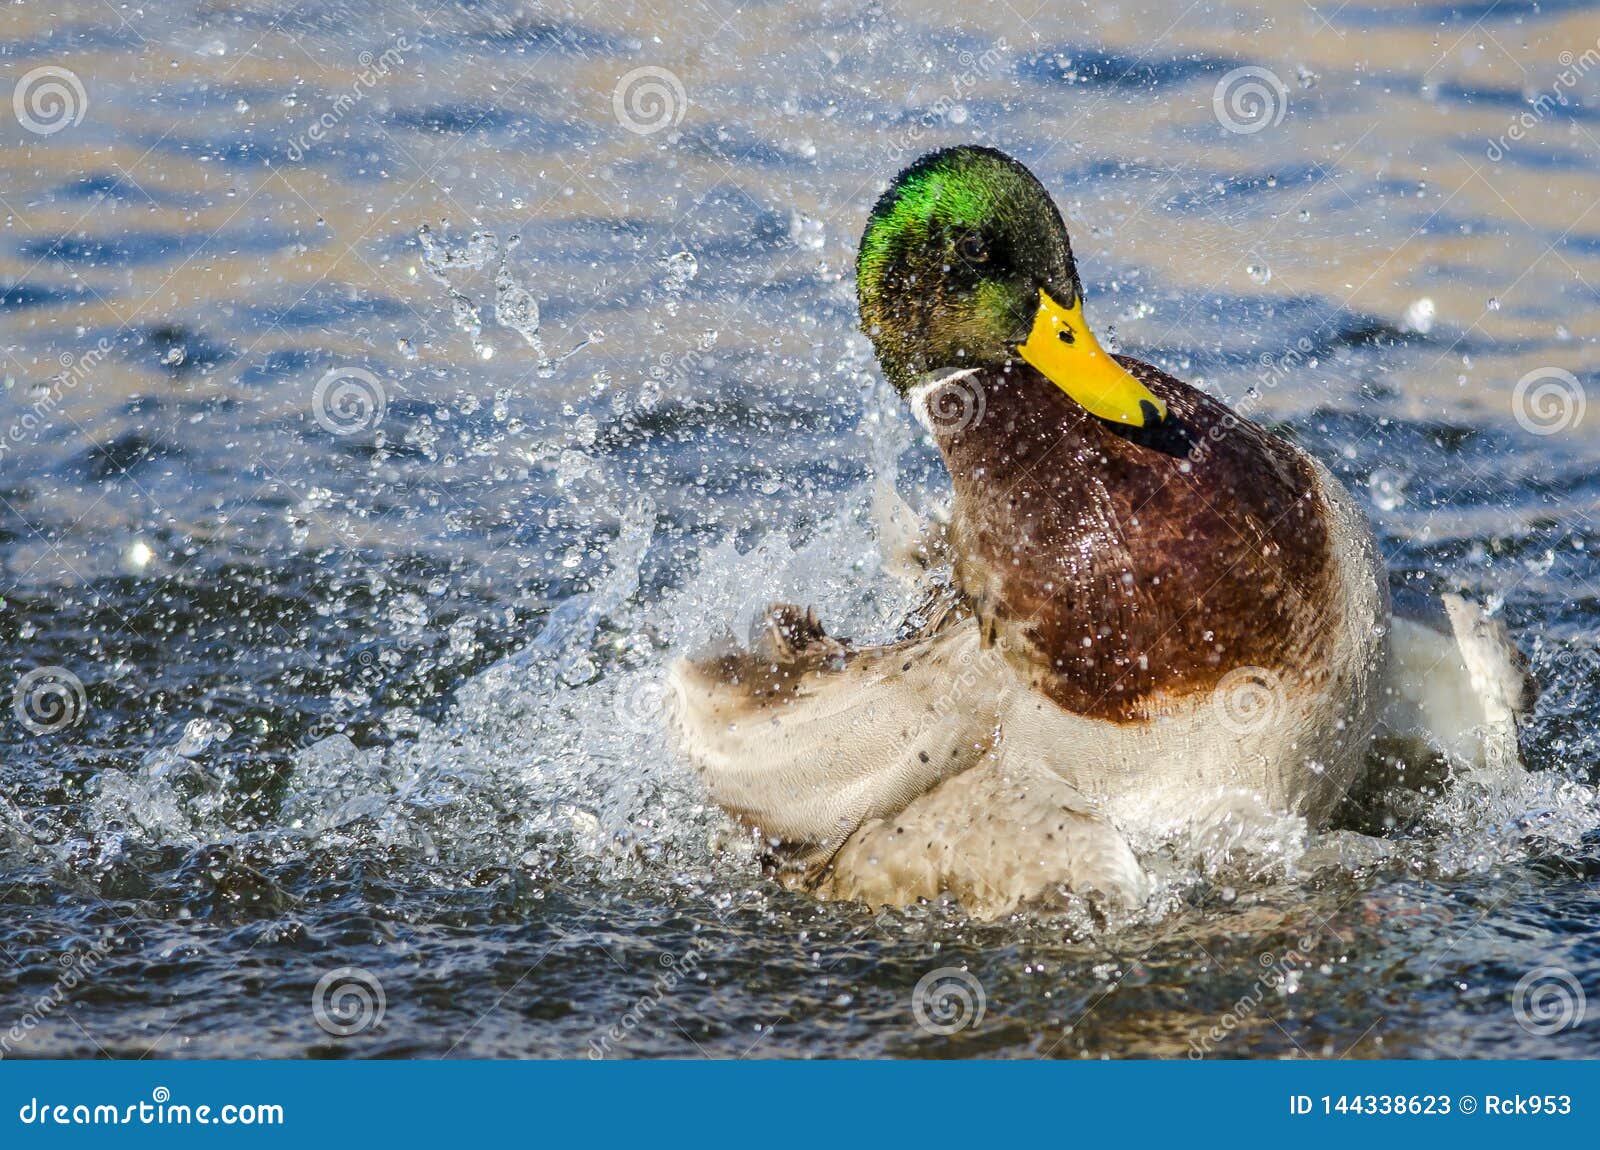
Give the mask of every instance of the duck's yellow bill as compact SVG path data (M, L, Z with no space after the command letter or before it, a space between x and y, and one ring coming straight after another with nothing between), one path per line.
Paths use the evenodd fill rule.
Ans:
M1039 307L1028 339L1017 348L1022 358L1097 418L1137 427L1150 426L1162 422L1167 416L1167 406L1101 348L1082 316L1082 298L1066 309L1041 288Z

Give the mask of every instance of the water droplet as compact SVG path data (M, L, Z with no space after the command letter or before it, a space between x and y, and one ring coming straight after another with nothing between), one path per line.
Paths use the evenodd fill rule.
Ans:
M1263 264L1252 264L1247 267L1247 273L1253 282L1260 284L1265 284L1269 282L1272 274L1270 268Z
M1391 468L1379 467L1370 474L1368 481L1368 488L1375 504L1381 511L1392 512L1405 503L1405 493L1406 477Z
M154 557L154 553L147 543L141 539L135 539L124 552L122 558L122 565L125 571L131 574L138 574L143 572Z
M1431 298L1421 297L1411 303L1408 307L1403 320L1403 329L1426 335L1434 326L1436 315L1436 307Z
M196 718L187 723L180 739L174 750L175 755L185 758L194 758L214 744L219 744L227 739L233 732L232 726L223 720L207 718Z
M679 293L698 275L699 267L696 257L687 250L681 250L664 258L661 262L666 274L664 287L668 292Z

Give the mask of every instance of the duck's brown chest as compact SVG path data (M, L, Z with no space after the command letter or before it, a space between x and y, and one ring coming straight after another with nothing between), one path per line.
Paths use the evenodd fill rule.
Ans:
M952 526L957 581L971 597L993 641L1007 641L1040 690L1073 712L1126 721L1148 716L1153 698L1209 690L1235 667L1260 666L1279 674L1316 666L1315 652L1337 622L1325 509L1311 464L1292 447L1154 368L1124 360L1172 409L1168 427L1141 442L1093 418L1028 368L970 377L982 387L982 416L946 434L934 426L956 489Z

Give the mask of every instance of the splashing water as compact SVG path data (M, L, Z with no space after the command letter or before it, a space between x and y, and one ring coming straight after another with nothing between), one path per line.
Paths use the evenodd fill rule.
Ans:
M1154 43L1126 21L1093 28L1045 8L1024 41L1005 12L941 3L816 16L799 8L729 9L725 34L674 17L646 41L578 12L527 23L472 4L439 11L424 30L396 6L408 59L352 104L345 79L294 63L350 56L348 11L309 0L275 22L166 13L139 38L63 37L50 7L8 8L7 51L94 77L85 120L0 152L11 204L0 286L7 350L1 613L12 677L57 664L81 678L87 706L77 725L39 734L11 721L0 761L0 1000L33 1002L75 947L109 940L111 960L27 1037L23 1055L581 1056L655 988L662 956L701 955L699 967L616 1052L640 1055L1183 1055L1255 988L1263 957L1316 945L1211 1052L1228 1055L1600 1054L1590 1025L1540 1037L1518 1026L1510 989L1532 968L1559 965L1592 988L1597 851L1593 701L1600 686L1594 415L1581 407L1596 367L1589 295L1551 289L1548 269L1596 283L1591 141L1553 114L1486 165L1483 150L1515 114L1502 95L1546 90L1581 20L1566 5L1449 15L1438 7L1346 6L1316 36L1237 6L1198 9ZM1241 403L1328 463L1371 512L1398 591L1458 590L1500 608L1546 689L1529 732L1527 777L1440 766L1446 786L1380 788L1327 831L1221 799L1142 847L1157 881L1150 906L1123 921L1077 904L980 924L944 902L878 914L783 891L673 751L661 714L670 660L746 629L772 599L812 604L831 632L867 643L893 633L910 592L880 557L950 493L932 448L875 376L847 269L876 190L924 149L976 139L1007 149L1041 174L1070 226L1091 315L1134 354ZM946 964L969 968L989 999L985 1025L952 1037L922 1032L907 1005L922 976ZM332 1042L307 1009L321 976L352 964L382 979L386 1026ZM685 96L660 134L637 134L594 87L644 63L681 73ZM360 368L389 400L383 425L345 436L310 418L312 390L328 371ZM1236 135L1214 113L1217 80L1257 60L1273 66L1282 120ZM1568 420L1543 427L1515 387L1546 368L1570 373ZM1476 18L1504 49L1439 56ZM339 130L291 145L330 107ZM446 211L472 227L415 226ZM1070 141L1038 128L1078 120Z
M532 292L517 282L511 275L508 265L510 254L521 244L521 236L513 235L507 242L495 272L495 314L497 322L521 335L536 356L539 376L546 378L554 375L555 366L548 356L540 332L540 313L538 303Z
M695 256L687 251L680 251L664 257L661 263L665 273L662 288L667 298L664 306L668 315L676 316L679 312L679 298L699 272L699 265Z
M449 249L436 239L428 225L422 225L418 231L424 267L432 279L446 289L451 304L452 318L456 327L467 335L477 356L481 359L490 359L494 348L482 339L483 326L478 308L469 297L454 286L450 275L452 271L480 269L499 254L499 240L493 233L474 232L464 247Z

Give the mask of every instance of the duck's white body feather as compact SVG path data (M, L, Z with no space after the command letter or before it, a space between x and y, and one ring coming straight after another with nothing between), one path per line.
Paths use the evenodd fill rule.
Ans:
M783 689L754 691L750 674L729 675L727 667L680 660L672 670L679 745L700 770L715 801L764 835L791 881L822 895L885 905L951 893L976 914L991 916L1066 887L1138 903L1148 886L1129 839L1140 842L1223 804L1325 821L1359 775L1380 709L1391 694L1425 720L1450 714L1457 742L1470 738L1465 716L1483 716L1485 705L1466 676L1454 688L1467 699L1416 701L1417 685L1387 686L1391 638L1386 574L1365 518L1331 473L1314 463L1337 573L1326 601L1305 608L1338 613L1336 640L1315 668L1238 668L1210 692L1159 700L1146 721L1118 722L1077 715L1031 689L1000 643L985 645L978 620L968 616L926 637L891 646L847 651L814 665L747 658ZM1452 638L1405 623L1397 665L1413 678L1428 650L1454 664L1468 661ZM1509 682L1506 655L1491 644L1478 646L1479 677Z

